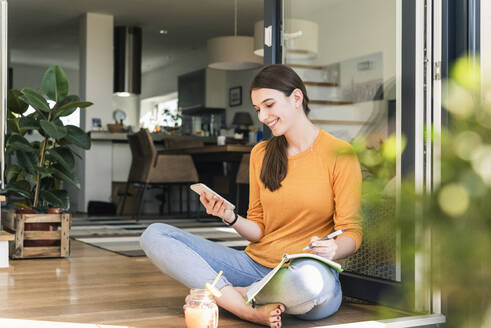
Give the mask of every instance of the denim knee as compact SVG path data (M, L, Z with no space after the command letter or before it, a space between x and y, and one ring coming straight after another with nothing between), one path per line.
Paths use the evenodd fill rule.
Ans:
M337 273L335 273L324 264L318 261L309 259L296 259L289 267L286 274L289 276L287 280L295 286L295 293L287 306L287 313L296 315L300 314L304 314L308 312L318 305L335 298L339 288L338 283Z
M161 236L166 234L166 232L176 228L175 227L162 223L153 223L147 227L140 237L140 245L143 250L146 251L150 248L152 244L155 244L155 241Z

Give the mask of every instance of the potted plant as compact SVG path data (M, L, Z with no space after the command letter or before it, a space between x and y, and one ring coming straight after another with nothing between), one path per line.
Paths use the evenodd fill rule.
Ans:
M5 173L8 195L21 197L21 201L14 203L17 207L16 213L59 213L70 210L70 202L68 192L63 188L63 184L68 183L80 189L80 183L75 170L75 156L80 157L74 148L89 150L91 143L89 135L77 126L64 124L60 118L70 115L78 108L84 108L93 104L82 100L76 95L69 95L68 81L64 72L59 66L50 66L43 76L40 89L36 90L25 88L21 90L9 90L7 102L7 116L8 134L6 148L12 164L7 167ZM26 223L23 230L48 231L57 230L62 222L57 223ZM26 240L23 246L43 246L52 245L53 241ZM11 224L12 231L17 224Z
M165 131L172 135L176 134L177 132L180 128L180 124L182 119L182 115L178 112L174 113L170 110L166 108L163 112L164 119L163 120L165 124L164 129L165 127Z
M64 211L69 210L70 204L67 190L62 189L62 182L71 184L77 188L81 187L75 171L75 156L80 157L72 147L76 147L86 150L90 148L91 144L89 135L77 126L64 124L60 118L70 115L78 108L84 108L93 104L79 99L78 95L68 95L68 82L64 71L58 66L50 66L45 73L40 88L44 95L34 90L27 88L20 90L10 90L8 96L8 137L6 147L15 163L8 166L5 173L8 193L20 196L24 201L15 204L23 208L35 210L40 213L45 213L50 208L59 208ZM26 134L31 134L34 140L30 141L26 138ZM29 106L33 108L34 112L28 113Z

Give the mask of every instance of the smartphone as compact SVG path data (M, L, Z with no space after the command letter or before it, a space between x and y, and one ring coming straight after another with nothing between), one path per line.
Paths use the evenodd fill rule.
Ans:
M217 197L218 198L223 200L226 207L226 209L234 210L235 206L210 188L204 184L200 183L195 183L197 184L193 184L190 186L191 190L195 191L199 195L204 192L209 200L210 199L211 199L213 195Z

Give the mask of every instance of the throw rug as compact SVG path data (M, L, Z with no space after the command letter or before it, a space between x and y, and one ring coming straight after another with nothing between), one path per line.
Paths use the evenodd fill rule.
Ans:
M179 218L147 219L142 219L137 221L128 217L73 217L70 235L71 238L97 247L130 257L145 256L144 252L141 248L139 242L140 236L143 232L150 224L158 222L165 223L179 228L183 230L225 246L240 250L244 250L248 243L248 241L244 239L232 228L215 219Z

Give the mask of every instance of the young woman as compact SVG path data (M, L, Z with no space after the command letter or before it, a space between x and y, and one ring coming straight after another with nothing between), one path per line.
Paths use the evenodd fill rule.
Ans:
M231 249L193 235L171 226L158 223L150 225L141 237L141 244L147 255L162 272L191 288L203 286L214 279L218 271L223 270L223 274L216 286L224 294L216 300L218 305L243 319L274 327L281 327L281 314L285 311L307 320L315 320L327 317L336 312L340 305L342 296L338 275L335 270L313 259L296 259L268 284L268 288L255 296L258 306L252 307L243 300L249 286L263 277L280 262L283 254L301 253L303 248L313 241L313 253L332 260L340 259L354 253L359 247L362 239L361 220L359 213L361 193L361 172L356 156L348 155L350 148L349 144L314 126L307 116L310 110L305 86L297 74L286 65L270 65L261 70L253 80L250 91L253 105L260 121L269 127L274 135L272 139L258 144L252 149L250 164L250 197L247 218L239 216L236 212L226 209L222 200L216 198L208 199L202 193L200 200L208 213L219 217L250 242L245 251ZM343 229L344 233L334 239L318 240L334 231Z

